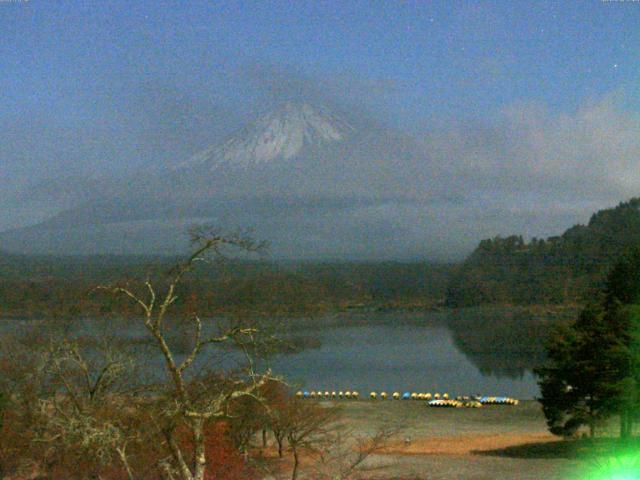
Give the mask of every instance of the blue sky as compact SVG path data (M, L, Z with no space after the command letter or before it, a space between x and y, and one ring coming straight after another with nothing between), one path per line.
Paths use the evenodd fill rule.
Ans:
M183 159L233 130L269 96L320 91L337 102L370 110L382 121L407 132L429 145L430 154L449 162L458 189L467 177L475 197L495 206L501 198L521 221L506 222L502 230L525 227L538 236L554 233L567 222L585 220L591 211L640 192L640 174L636 173L640 149L640 2L588 0L566 1L182 1L0 0L0 199L8 203L18 188L40 179L92 174L111 175L148 165L160 166ZM0 215L0 229L21 224L30 211L23 204ZM533 213L531 205L542 197L552 203ZM555 220L532 222L530 217L554 214ZM611 162L620 168L617 176L610 173ZM550 184L558 184L554 193L549 194ZM586 199L589 188L598 193ZM540 176L539 186L529 180Z
M542 101L557 109L574 110L585 98L597 96L617 88L635 88L640 78L640 6L635 2L570 1L416 2L306 2L50 1L33 0L0 4L1 54L0 84L8 106L3 115L50 109L80 121L92 115L92 98L96 92L118 95L148 80L197 89L222 89L236 83L237 74L253 64L290 65L310 75L352 77L354 81L379 84L394 112L406 117L405 122L440 114L483 116L515 101Z

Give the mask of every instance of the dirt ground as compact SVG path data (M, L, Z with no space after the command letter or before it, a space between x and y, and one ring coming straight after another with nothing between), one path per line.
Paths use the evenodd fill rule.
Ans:
M469 455L478 452L497 450L530 443L539 443L555 441L558 439L550 435L542 434L509 433L505 434L490 434L462 435L439 438L418 438L407 443L398 440L383 451L389 455Z
M489 406L478 409L442 409L426 407L425 402L403 401L375 401L362 400L355 402L340 402L344 409L344 416L350 426L360 433L371 433L383 425L397 429L399 433L384 451L371 457L367 462L371 479L480 480L488 479L557 480L570 480L581 466L579 462L563 454L562 442L547 432L545 422L539 404L533 401L525 401L516 406Z

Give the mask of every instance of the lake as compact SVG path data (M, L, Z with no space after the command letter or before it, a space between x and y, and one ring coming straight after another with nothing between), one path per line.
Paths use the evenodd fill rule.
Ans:
M268 361L274 373L282 375L296 388L327 391L356 390L367 396L370 391L446 392L452 395L494 395L530 399L536 397L539 392L532 369L544 360L544 340L551 326L557 319L540 314L523 313L524 309L470 309L453 312L348 312L305 319L291 319L278 329L296 338L320 340L319 347L303 349L300 353L280 355ZM137 339L145 334L137 321L83 320L67 326L70 332L82 336L116 332L119 338ZM3 320L2 331L17 331L35 323L29 321ZM143 362L150 371L162 366L160 358L148 358ZM214 354L200 361L200 366L216 366ZM183 334L177 341L185 343Z
M488 344L488 353L464 352L457 341L458 333L452 329L446 313L391 313L346 314L332 318L331 327L307 329L304 334L321 339L320 348L304 350L297 354L281 356L271 362L275 372L283 374L292 383L309 390L356 390L367 395L371 391L447 392L451 395L478 394L512 396L518 398L533 398L540 393L531 369L539 355L531 355L531 349L539 350L540 345L520 345L519 349L511 345ZM523 364L522 357L533 361L530 365Z

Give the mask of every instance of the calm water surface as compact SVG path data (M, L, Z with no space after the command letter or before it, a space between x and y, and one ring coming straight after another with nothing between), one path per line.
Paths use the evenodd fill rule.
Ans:
M395 314L379 315L371 325L341 326L314 330L313 335L321 338L321 347L304 351L298 354L282 356L272 361L274 371L283 374L293 383L311 390L358 390L362 392L377 391L388 391L447 392L451 395L468 394L506 395L521 398L532 398L538 395L538 387L531 371L523 370L521 375L484 374L454 342L454 332L444 323L423 314L405 315ZM496 355L495 362L505 362L504 355ZM383 322L392 319L394 324Z
M447 392L451 395L475 394L512 396L519 398L535 398L539 391L531 368L540 362L541 341L540 334L532 335L528 322L518 318L508 323L492 323L475 312L457 314L457 320L449 313L410 313L406 312L364 313L353 312L312 319L311 321L291 320L286 326L292 335L320 339L320 348L310 348L296 354L281 355L269 361L274 372L285 376L288 382L294 386L311 390L357 390L365 394L371 391L386 391ZM79 335L100 335L116 330L119 338L135 339L145 335L138 322L131 320L121 322L118 327L105 321L85 320L73 325L70 330ZM4 320L0 324L0 332L24 330L31 322ZM163 371L161 359L154 356L144 361L149 371ZM214 355L203 359L200 366L216 367ZM493 312L490 318L495 320L496 316Z

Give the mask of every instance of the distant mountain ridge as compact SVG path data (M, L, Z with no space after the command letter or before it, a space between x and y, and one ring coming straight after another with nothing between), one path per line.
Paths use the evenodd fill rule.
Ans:
M148 253L163 254L186 248L185 230L194 223L212 223L230 228L248 227L277 246L275 252L300 259L308 254L333 258L351 257L350 250L364 249L367 256L375 256L375 248L363 246L362 241L370 238L371 224L389 229L384 235L392 235L394 219L391 210L444 195L437 182L431 180L435 166L415 139L382 125L364 114L343 111L305 101L285 103L257 117L223 141L217 142L186 159L160 169L156 166L124 177L103 177L85 185L76 180L69 186L57 185L37 191L40 201L48 195L61 198L64 202L56 214L37 224L0 234L0 246L14 252L51 254L66 253L99 254ZM390 243L380 237L379 248L387 249Z
M640 198L636 197L615 207L598 211L592 215L587 225L575 225L559 236L550 237L546 240L534 238L527 244L521 236L498 237L481 241L478 246L459 267L451 279L447 290L446 305L453 307L462 307L486 304L548 304L581 303L600 286L608 270L627 249L640 245Z

